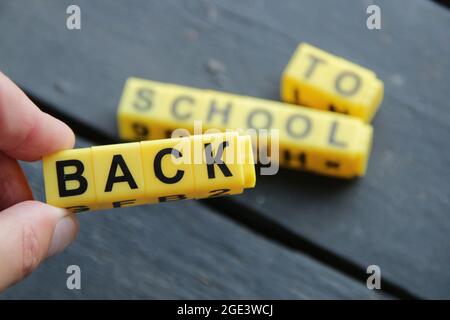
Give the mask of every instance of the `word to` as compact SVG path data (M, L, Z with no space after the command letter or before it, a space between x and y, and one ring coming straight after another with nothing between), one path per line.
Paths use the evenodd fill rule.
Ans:
M369 123L373 118L383 98L384 90L383 82L378 79L375 73L342 58L338 57L305 43L301 43L289 62L282 75L281 84L281 99L286 102L342 113L358 117Z

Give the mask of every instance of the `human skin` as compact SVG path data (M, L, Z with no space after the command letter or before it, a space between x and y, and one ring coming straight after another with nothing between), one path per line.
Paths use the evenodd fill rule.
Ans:
M74 133L66 124L42 111L6 76L0 72L0 292L24 278L34 270L45 259L60 252L75 239L79 226L75 216L63 209L57 208L41 202L33 200L32 192L17 160L28 161L34 161L41 160L42 156L56 151L73 148L75 139Z

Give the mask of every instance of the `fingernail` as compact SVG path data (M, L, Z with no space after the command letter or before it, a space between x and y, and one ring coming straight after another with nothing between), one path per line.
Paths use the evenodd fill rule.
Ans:
M70 215L70 212L67 210L62 208L51 206L55 214L58 218L59 219L61 219L65 217Z
M75 238L78 228L78 222L74 216L69 215L62 218L57 222L53 235L51 242L50 247L48 251L47 256L48 257L52 256L64 250Z

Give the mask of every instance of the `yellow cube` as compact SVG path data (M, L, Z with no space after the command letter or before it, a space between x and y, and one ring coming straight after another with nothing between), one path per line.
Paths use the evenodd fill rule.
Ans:
M145 193L150 202L152 203L193 198L196 194L194 180L194 174L192 166L191 138L169 139L141 142L142 157L145 186Z
M221 123L211 120L219 120L211 117L205 117L203 120L206 127L211 128L240 128L246 130L250 128L257 130L263 129L268 130L275 128L277 128L277 110L274 106L274 101L270 101L246 96L241 96L230 94L226 94L216 91L207 91L205 95L209 101L218 101L223 105L228 104L233 106L227 117L228 121L225 123ZM210 103L206 113L209 115L212 113L212 106Z
M139 81L135 81L132 77L125 83L126 90L122 96L120 102L121 107L119 133L124 140L131 141L136 141L150 139L156 139L163 138L161 132L151 126L148 122L140 121L133 116L136 114L140 114L144 115L151 112L155 103L161 103L158 98L159 92L165 85L149 81L145 82L145 86L141 85Z
M173 130L166 129L179 126L185 124L191 124L194 118L195 106L201 98L201 90L183 90L183 87L134 78L129 78L126 83L126 88L120 102L120 111L118 114L119 132L122 139L126 141L133 141L150 140L169 138ZM153 121L153 119L158 119L158 121Z
M284 151L280 153L280 163L288 166L332 176L341 177L363 176L366 171L366 167L371 149L372 133L372 128L358 119L337 114L331 114L327 112L296 108L287 108L279 113L284 127L280 132L280 144Z
M255 182L255 175L253 165L253 159L251 149L251 143L250 136L240 137L237 132L228 132L224 134L217 134L195 135L191 137L192 145L192 154L193 172L195 176L195 191L197 199L225 195L238 194L243 192L244 188L253 187Z
M43 157L43 170L45 181L45 190L47 203L59 207L63 207L73 212L79 212L93 209L97 204L94 182L92 155L91 148L83 148L57 152Z
M333 111L358 117L367 122L372 120L383 98L384 87L383 82L379 80L374 72L349 61L326 52L306 43L301 43L289 62L282 75L281 84L281 99L285 102L306 106L319 109Z
M111 208L115 207L139 205L148 202L145 195L145 188L140 143L128 143L126 144L121 144L100 146L92 147L93 163L94 169L95 187L97 198L97 204L103 208Z
M202 97L197 106L196 115L195 119L202 122L203 129L208 130L218 128L226 128L230 127L230 124L234 124L239 113L238 104L238 96L221 92L209 90L203 90L201 95ZM186 87L186 89L191 89Z

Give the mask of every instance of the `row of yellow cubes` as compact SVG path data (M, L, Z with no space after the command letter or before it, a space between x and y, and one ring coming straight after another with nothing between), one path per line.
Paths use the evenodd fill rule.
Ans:
M244 188L255 187L255 170L250 136L242 136L235 133L229 133L202 135L194 135L189 137L101 146L61 151L44 157L43 163L46 197L49 204L65 208L74 212L111 208L194 198L196 199L241 193Z
M277 130L279 141L278 161L283 166L310 171L332 176L349 178L365 174L372 143L372 127L358 118L267 100L175 85L134 78L129 78L126 83L118 110L118 122L120 135L122 139L131 141L168 138L174 129L184 128L193 134L196 120L201 122L202 130L217 129L223 131L231 129L249 133L249 129L261 130ZM275 154L271 154L272 158L276 160Z

